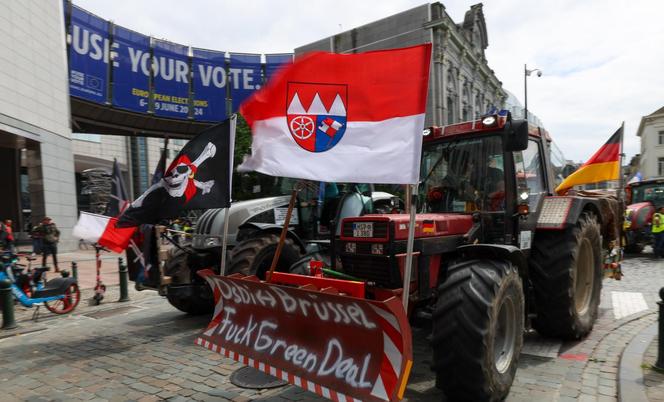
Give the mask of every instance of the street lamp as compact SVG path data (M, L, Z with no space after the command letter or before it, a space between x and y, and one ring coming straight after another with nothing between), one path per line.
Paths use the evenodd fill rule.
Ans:
M530 70L527 68L527 64L524 64L524 112L526 121L529 121L528 116L527 90L527 78L531 73L536 72L538 77L542 77L542 71L539 69L532 69Z

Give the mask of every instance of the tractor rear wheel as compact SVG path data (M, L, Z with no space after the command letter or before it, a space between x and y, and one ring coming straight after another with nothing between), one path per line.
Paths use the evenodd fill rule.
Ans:
M207 284L203 279L196 278L192 278L192 274L191 269L188 265L187 254L183 249L176 248L172 249L164 267L164 273L170 276L172 281L170 286L187 285L200 285L193 288L194 289L189 296L185 297L173 291L167 293L167 299L172 306L181 311L193 315L199 315L210 314L214 309L214 300L211 290Z
M279 237L274 234L266 233L262 233L257 236L245 240L232 249L228 274L239 273L246 275L256 275L261 279L265 279L265 275L269 270L279 242ZM280 256L277 266L277 271L288 272L290 267L301 258L301 251L299 247L295 245L292 239L286 238Z
M530 276L534 289L537 312L537 317L533 321L533 327L542 335L570 340L581 338L591 331L597 318L602 282L601 240L599 223L592 213L583 213L575 226L564 231L541 231L536 233L530 259Z
M498 401L506 397L513 382L523 341L524 317L524 297L521 279L517 269L508 261L480 260L469 260L450 266L446 280L439 288L439 296L433 315L433 333L432 344L434 356L433 368L437 376L437 386L442 388L449 400Z

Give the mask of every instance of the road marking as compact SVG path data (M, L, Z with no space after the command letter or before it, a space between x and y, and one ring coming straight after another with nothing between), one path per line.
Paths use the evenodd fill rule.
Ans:
M530 337L525 340L521 353L529 355L547 358L557 358L560 349L562 345L562 342L558 340L544 339L537 337Z
M614 291L612 294L612 301L613 311L615 319L619 319L648 309L648 306L641 292L618 292Z

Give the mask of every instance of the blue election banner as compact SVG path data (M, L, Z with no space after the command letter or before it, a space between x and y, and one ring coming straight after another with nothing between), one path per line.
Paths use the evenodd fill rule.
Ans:
M233 112L238 111L240 104L256 90L260 88L262 80L261 75L261 54L252 54L230 53L230 65L229 72L231 88L232 108Z
M225 52L206 50L193 48L193 80L194 102L194 119L204 121L222 121L227 117L226 110L226 102L227 74L225 67Z
M114 26L113 38L114 42L113 75L113 85L112 100L113 106L145 114L149 109L149 86L151 59L150 54L150 38L134 31L118 26Z
M282 67L288 64L292 64L293 60L293 54L266 54L265 77L266 81L270 79L272 75L276 72Z
M187 118L189 114L189 97L190 95L189 76L188 47L186 46L165 41L155 40L153 48L154 90L154 113L159 116L181 118Z
M100 103L106 102L107 92L107 79L110 48L108 37L108 22L73 5L71 13L71 43L69 51L69 77L70 95Z

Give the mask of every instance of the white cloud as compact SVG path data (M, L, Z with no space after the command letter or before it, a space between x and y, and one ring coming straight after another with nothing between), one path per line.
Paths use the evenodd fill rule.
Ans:
M561 1L491 0L484 3L489 43L487 54L489 64L505 87L523 101L523 64L542 69L545 74L540 78L531 75L528 84L529 109L540 117L555 140L568 158L576 160L586 159L625 121L625 150L629 157L639 151L639 143L635 133L641 118L664 105L664 24L660 21L664 11L664 2L637 0L626 3L615 0ZM74 0L75 4L119 24L140 32L191 46L236 52L265 53L290 52L296 47L422 4L423 0L374 1L342 0L276 0L224 1L205 0L186 2L171 0L115 0L111 2L88 0ZM461 22L465 13L475 1L457 0L442 3L455 22Z

